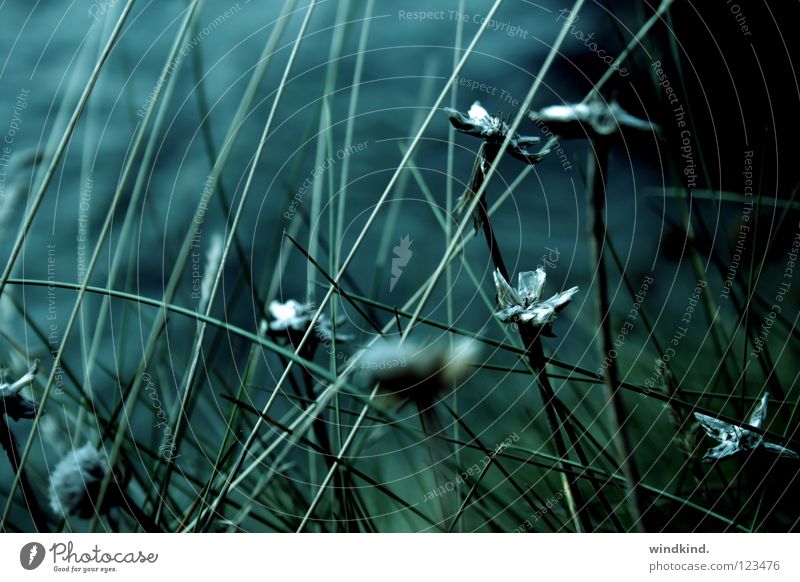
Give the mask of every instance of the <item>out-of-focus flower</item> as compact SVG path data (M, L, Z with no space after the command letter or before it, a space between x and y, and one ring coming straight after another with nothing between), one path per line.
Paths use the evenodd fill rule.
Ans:
M655 124L638 118L626 112L616 101L607 102L598 96L586 102L548 106L538 111L529 113L529 117L535 124L545 126L553 133L565 138L606 137L625 130L649 131L658 132L660 128Z
M292 335L305 333L316 311L312 303L301 303L292 299L285 302L281 302L274 300L270 302L268 309L273 319L268 324L268 331L277 333L284 332ZM322 341L331 341L333 337L333 327L329 317L323 314L317 319L313 336ZM354 338L350 335L336 333L336 342L347 342Z
M21 394L21 390L32 383L38 370L38 360L36 360L27 373L16 381L12 383L6 383L4 376L4 372L0 370L0 413L4 414L16 421L22 419L31 419L35 417L37 408L36 404L31 400Z
M301 331L305 331L313 316L314 310L312 305L307 303L301 303L291 299L283 303L276 300L270 302L268 309L273 319L269 323L269 330L274 331L284 331L288 330Z
M108 463L91 443L87 443L83 447L69 451L64 458L60 460L51 474L50 493L50 506L55 513L79 517L85 519L92 517L96 512L95 501L98 497L102 481L108 471Z
M491 116L482 105L476 100L466 114L448 107L443 109L448 116L452 125L460 132L480 138L491 144L502 145L510 131L509 125L499 116ZM510 155L528 164L535 164L541 161L547 151L534 152L529 149L540 141L540 137L524 136L514 133L508 145L507 150Z
M706 452L703 458L704 461L712 462L726 458L741 452L762 448L778 455L794 459L799 459L798 454L788 448L765 441L762 435L748 429L741 427L695 411L694 415L706 434L720 443ZM768 395L766 392L748 420L748 424L755 428L762 428L767 410Z
M552 336L552 325L558 313L563 310L579 290L577 286L556 294L545 300L541 299L546 276L545 271L540 267L533 271L519 272L517 289L512 288L498 269L494 273L494 280L496 288L499 309L494 316L503 323L517 323L531 326L540 329L543 335Z
M384 392L391 395L423 404L431 404L439 392L447 389L468 375L479 352L477 344L472 340L460 338L453 341L452 345L444 341L432 345L424 346L410 342L394 342L377 345L371 348L362 356L360 366L361 370L368 370L373 381L379 381Z

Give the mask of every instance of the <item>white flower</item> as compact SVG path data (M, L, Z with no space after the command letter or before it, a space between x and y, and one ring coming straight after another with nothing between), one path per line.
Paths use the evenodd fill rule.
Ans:
M499 117L490 115L481 105L479 101L475 101L466 115L449 107L444 108L452 124L459 132L478 137L492 144L501 145L510 131L508 124ZM508 153L514 157L529 164L537 164L547 152L543 151L536 153L529 151L530 147L539 142L541 138L530 136L522 136L516 133L512 137L507 148Z
M51 475L50 494L50 505L54 512L58 514L71 515L86 519L92 517L95 513L95 501L98 495L102 481L108 470L107 460L101 456L92 444L87 442L83 447L70 451L56 466Z
M269 329L273 331L283 331L287 330L304 331L307 327L312 318L315 311L312 304L308 303L300 303L292 299L282 303L276 300L270 302L268 309L273 319L269 324Z
M467 112L468 121L464 131L470 133L478 130L478 136L490 138L502 133L503 127L503 122L497 117L491 116L479 101L475 101ZM455 112L458 120L462 121L463 117L459 112Z
M499 311L495 313L495 317L503 323L521 323L541 328L544 335L552 335L551 328L557 314L571 301L573 296L580 290L577 286L556 294L545 300L541 300L542 292L546 277L545 271L541 267L533 271L519 272L517 290L513 289L497 269L494 273L494 279L497 292Z
M22 418L31 419L35 417L37 408L35 403L21 394L21 390L32 383L38 370L38 361L37 359L26 374L16 381L12 383L6 383L4 377L4 373L0 370L0 413L7 415L16 421Z
M552 132L565 138L594 137L609 136L622 130L629 129L659 132L658 126L647 121L639 119L623 110L616 101L609 102L597 97L585 103L567 104L550 106L529 114L530 119L539 125L544 125Z
M268 329L273 332L299 332L304 333L312 320L316 310L312 303L302 303L291 299L283 303L275 300L270 302L268 309L273 319L268 323ZM333 338L333 328L329 318L323 314L317 320L314 334L318 340L330 342ZM336 338L338 342L352 341L353 336L337 333Z
M778 455L795 459L800 458L794 451L776 444L766 442L760 434L695 411L694 415L708 436L720 442L720 444L708 450L703 457L704 461L714 461L729 457L738 453L761 448L768 450ZM767 410L768 395L766 392L748 420L748 424L755 428L762 428Z
M423 346L410 342L391 342L372 347L361 358L361 369L369 370L373 381L381 381L381 388L386 392L404 399L427 402L432 401L440 390L447 389L470 373L479 352L478 345L472 340L459 338L450 343L444 341L431 345Z

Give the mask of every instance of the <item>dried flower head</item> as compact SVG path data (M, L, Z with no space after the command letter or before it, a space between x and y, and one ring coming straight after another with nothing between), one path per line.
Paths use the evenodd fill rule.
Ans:
M595 97L587 102L548 106L536 112L531 112L528 117L538 125L545 125L552 132L564 138L606 137L628 129L659 132L658 126L650 122L638 118L626 112L616 101L608 102L599 97Z
M91 443L87 443L82 448L70 450L64 458L60 460L51 474L50 495L50 506L55 513L80 517L86 519L92 517L96 512L95 501L99 493L102 481L108 470L108 463Z
M502 145L510 131L509 125L499 116L492 116L481 105L479 101L475 101L467 113L465 114L451 108L444 108L453 126L460 132L480 138L491 144ZM540 141L540 137L524 136L514 133L508 145L507 150L510 155L528 164L535 164L541 161L547 151L533 152L528 149Z
M760 448L770 451L778 455L794 459L800 458L795 452L782 446L766 442L761 434L695 411L695 417L708 436L720 442L720 444L708 450L702 460L710 462L720 460L742 452L749 451ZM756 428L762 428L766 416L768 397L766 392L752 413L748 421L749 425Z
M317 309L310 303L301 303L290 298L287 302L282 302L274 300L270 302L268 309L273 319L268 324L268 331L275 333L286 333L291 336L302 335L306 331ZM329 318L323 314L317 320L314 335L318 340L330 342L333 338L333 326ZM344 342L352 340L352 336L337 333L336 338L337 342Z
M410 342L401 343L397 342L386 343L372 347L361 358L361 369L368 370L373 381L379 381L384 392L403 399L425 404L432 403L438 393L449 388L469 374L479 350L477 344L471 340L460 338L453 341L451 346L449 342L441 342L431 345L423 346Z
M283 331L287 330L304 331L313 317L313 308L311 304L304 304L291 299L283 303L276 300L270 302L268 309L273 319L269 324L270 331Z
M540 267L533 271L519 272L517 289L513 289L497 269L494 273L494 279L496 288L499 311L495 313L495 317L503 323L517 323L531 326L540 330L543 335L552 336L552 325L558 313L563 310L579 290L577 286L556 294L545 300L541 299L543 289L546 277L545 271Z
M16 381L12 383L7 383L4 378L5 372L0 370L0 413L4 414L16 421L22 419L31 419L35 417L37 409L36 403L19 393L24 387L30 385L33 381L38 370L38 360L36 360L27 373Z
M675 431L675 443L686 457L691 457L696 449L698 441L697 424L689 411L683 406L676 403L674 399L681 399L681 393L679 385L672 373L667 362L659 355L655 360L656 388L667 398L666 403L667 413Z

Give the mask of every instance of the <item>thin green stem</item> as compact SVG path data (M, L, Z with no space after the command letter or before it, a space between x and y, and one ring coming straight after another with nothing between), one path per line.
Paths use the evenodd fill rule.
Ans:
M604 376L604 385L614 441L628 489L626 499L635 530L643 531L642 515L639 505L638 487L641 480L634 459L629 435L625 428L627 417L621 393L621 382L616 359L605 357L613 351L611 312L611 301L609 295L609 283L604 251L606 236L605 214L606 202L606 184L610 143L602 138L591 140L586 178L588 238L589 253L591 264L596 266L595 275L596 302L595 309L599 318L598 322L600 339L597 343L600 361L608 360L609 364Z

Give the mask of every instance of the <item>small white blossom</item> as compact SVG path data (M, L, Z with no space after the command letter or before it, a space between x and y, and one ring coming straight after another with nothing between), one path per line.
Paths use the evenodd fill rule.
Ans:
M480 138L491 144L501 145L510 131L510 126L499 117L490 115L481 105L479 101L475 101L467 113L465 114L448 107L443 109L448 116L452 125L460 132ZM524 136L514 133L507 148L508 153L514 157L529 164L537 164L547 152L543 151L534 153L528 149L540 141L540 137Z
M709 462L723 459L741 452L762 448L770 451L778 455L794 459L800 458L795 452L782 446L766 442L761 434L695 411L694 415L708 436L720 442L720 444L708 450L702 459ZM765 393L748 420L748 424L755 428L762 428L766 416L768 395Z
M87 442L83 447L70 451L56 466L51 474L50 495L50 505L54 513L75 516L86 519L92 517L95 513L95 501L99 493L102 481L108 470L107 462L92 444Z
M577 286L556 294L545 300L541 299L546 276L545 272L541 267L533 271L519 272L517 289L512 288L502 275L498 269L494 273L494 279L497 292L499 311L495 313L495 317L503 323L518 323L530 325L541 329L544 335L551 335L552 324L557 314L571 301L573 296L580 290Z
M270 331L284 331L288 330L299 331L305 331L312 318L315 311L312 304L308 303L301 303L291 299L283 303L276 300L270 302L268 309L273 319L269 324Z
M274 300L270 302L268 309L273 319L267 324L270 332L304 333L312 320L316 310L312 303L301 303L290 298L287 302L282 302ZM323 314L317 319L314 336L318 339L324 341L331 341L333 337L333 327L329 318ZM337 342L344 342L352 340L352 336L337 333L336 338Z

